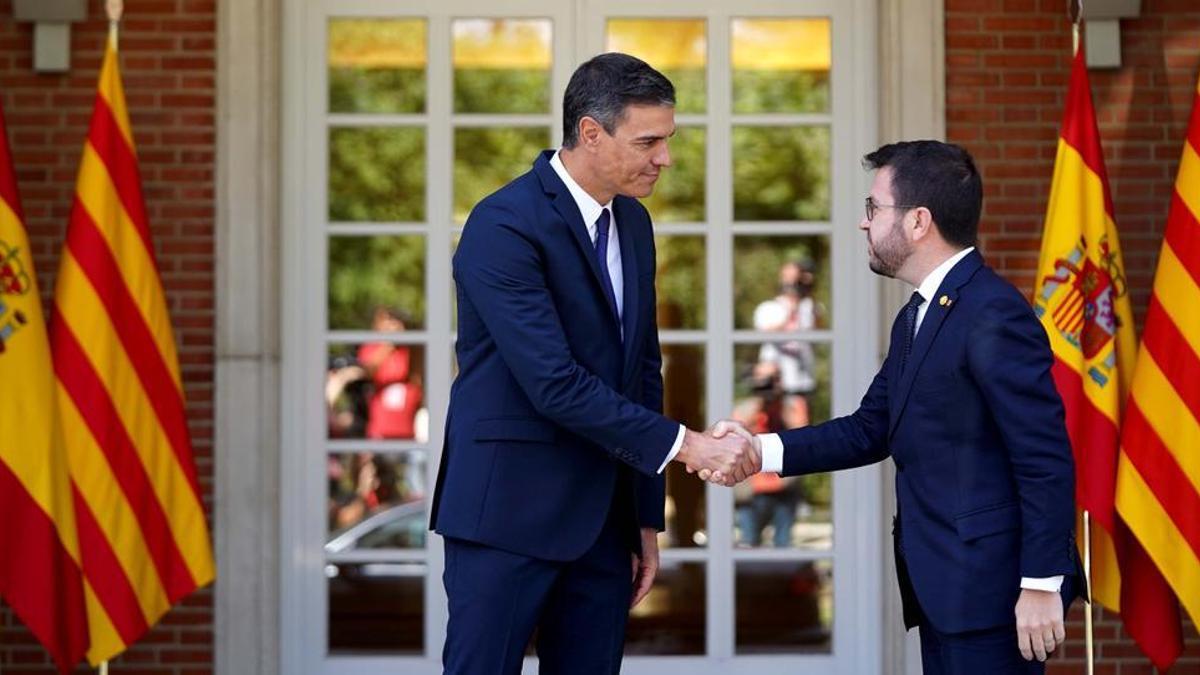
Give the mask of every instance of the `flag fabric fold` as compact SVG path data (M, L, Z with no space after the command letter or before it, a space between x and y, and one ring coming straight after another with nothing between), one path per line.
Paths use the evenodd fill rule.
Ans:
M114 35L109 41L103 61L93 113L80 164L75 197L57 279L51 341L78 528L90 638L88 660L94 664L114 657L139 638L180 599L213 580L214 570L209 530L197 480L184 410L184 398L176 348L146 216L132 132L119 73Z
M0 398L0 594L50 654L60 672L67 672L82 659L89 643L79 563L80 555L63 438L59 426L51 353L29 244L24 225L3 113L0 108L0 379L5 391Z
M1122 406L1129 387L1136 347L1131 307L1083 49L1078 50L1073 61L1045 223L1034 296L1035 311L1046 330L1054 354L1053 377L1064 404L1065 420L1076 463L1076 507L1089 512L1093 521L1091 587L1093 598L1112 611L1120 611L1121 576L1114 541L1119 532L1114 505Z
M1123 618L1127 629L1159 669L1166 670L1182 651L1178 605L1200 626L1200 86L1198 82L1169 214L1127 406L1116 485L1116 510L1133 535L1134 558L1152 570L1153 591L1136 614L1125 612Z

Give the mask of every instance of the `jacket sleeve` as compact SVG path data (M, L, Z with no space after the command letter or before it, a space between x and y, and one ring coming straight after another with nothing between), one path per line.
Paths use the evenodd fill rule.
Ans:
M662 359L656 319L656 293L651 285L650 325L647 331L641 367L642 371L641 402L646 408L657 413L663 413L664 391L664 384L662 372ZM653 528L662 532L665 528L665 477L666 469L661 473L652 475L638 474L637 479L637 504L639 525L644 528ZM655 256L651 256L651 269L656 269ZM653 242L652 234L649 239Z
M1065 427L1063 407L1051 374L1053 359L1045 331L1023 299L1015 294L994 299L983 307L969 337L967 361L973 379L979 387L997 425L1010 460L1021 509L1022 535L1020 569L1022 577L1045 577L1074 574L1074 463Z
M620 395L574 360L548 287L538 247L518 225L520 217L502 206L485 202L472 214L455 256L454 278L478 312L503 361L539 414L564 428L598 444L645 475L654 475L672 446L678 431L678 424Z
M887 440L889 424L888 403L888 374L891 356L889 356L879 370L854 413L813 426L790 430L779 434L784 448L782 476L825 472L858 467L881 461L890 455Z

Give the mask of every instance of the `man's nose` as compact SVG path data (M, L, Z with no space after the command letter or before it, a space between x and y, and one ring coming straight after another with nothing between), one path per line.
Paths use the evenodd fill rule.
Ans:
M672 163L670 152L665 143L662 148L653 159L654 165L661 167L669 167Z

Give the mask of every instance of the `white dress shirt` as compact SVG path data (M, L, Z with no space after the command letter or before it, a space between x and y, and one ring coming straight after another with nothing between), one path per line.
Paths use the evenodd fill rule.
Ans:
M919 307L915 323L913 340L918 334L924 318L933 299L945 278L957 263L973 251L975 247L969 247L958 252L943 262L926 276L916 290L925 300ZM761 443L762 463L762 470L779 473L783 467L783 446L779 434L758 434ZM1058 592L1064 576L1058 575L1047 578L1034 578L1022 577L1020 586L1024 589Z
M605 257L617 307L618 317L623 317L623 293L624 287L622 261L619 240L618 226L611 200L602 206L571 177L560 157L561 149L551 157L550 165L566 186L577 206L587 230L590 241L595 245L597 237L597 222L603 210L607 209L610 214L610 227L607 251ZM685 427L681 424L676 440L658 472L662 472L670 461L679 453L684 437ZM620 330L624 339L622 323Z

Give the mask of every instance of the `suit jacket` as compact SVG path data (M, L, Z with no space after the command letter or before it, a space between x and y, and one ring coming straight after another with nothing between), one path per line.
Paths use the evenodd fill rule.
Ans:
M458 303L458 375L452 387L444 448L433 502L431 527L441 534L548 560L571 560L585 553L596 539L612 508L632 546L638 546L637 526L663 529L664 479L657 471L676 440L680 425L661 416L663 388L655 312L655 253L650 217L637 200L618 195L613 202L623 264L623 340L613 307L604 293L592 243L575 201L548 161L554 152L546 151L535 162L532 170L478 203L468 219L453 261Z
M904 342L902 312L893 323L889 353L855 413L820 425L783 432L784 474L810 473L855 467L893 457L896 467L897 521L894 536L907 624L911 625L922 612L939 632L961 632L1011 624L1022 577L1065 576L1064 595L1068 604L1079 584L1071 583L1079 570L1074 539L1074 471L1062 404L1051 377L1052 354L1044 331L1023 295L984 264L979 252L971 252L953 267L937 292L915 337L906 368L900 362Z

